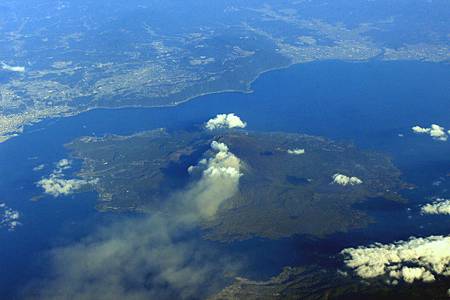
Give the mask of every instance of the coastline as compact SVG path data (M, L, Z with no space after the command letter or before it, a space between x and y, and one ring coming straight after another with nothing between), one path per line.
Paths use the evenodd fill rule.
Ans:
M29 121L22 124L16 130L12 130L8 133L0 134L0 144L1 144L23 133L26 129L26 128L46 120L70 117L96 110L106 109L107 110L132 109L139 109L166 108L175 107L204 96L229 93L235 93L250 94L254 92L252 85L263 75L270 72L288 69L295 66L312 63L328 61L340 61L348 63L366 63L370 61L390 62L403 61L438 64L446 62L438 61L418 61L413 59L397 60L390 60L380 59L376 57L359 60L338 60L334 59L326 60L316 60L300 62L292 61L288 64L283 66L275 67L264 70L258 73L244 85L247 87L244 89L227 89L201 93L191 96L177 102L160 105L127 105L110 107L112 106L94 106L84 109L76 111L69 111L58 114Z
M1 144L23 133L27 127L29 127L46 120L70 117L96 110L105 109L109 110L130 109L140 109L165 108L176 107L183 104L198 98L210 95L230 93L235 93L250 94L254 92L252 88L253 83L257 81L261 76L269 72L287 69L293 66L303 64L294 62L287 65L268 69L260 72L245 84L247 88L243 89L228 89L201 93L188 97L183 100L176 102L163 105L127 105L111 107L107 106L95 106L82 110L64 113L57 115L41 118L23 123L18 129L5 134L0 134L0 144Z

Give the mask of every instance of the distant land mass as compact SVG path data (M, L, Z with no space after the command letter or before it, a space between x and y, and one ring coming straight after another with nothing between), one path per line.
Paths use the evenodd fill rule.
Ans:
M68 116L96 108L143 107L169 106L178 104L201 95L229 91L251 92L251 84L261 73L295 64L323 60L367 61L373 59L386 61L409 60L432 62L448 62L450 58L448 29L445 25L450 7L449 1L344 1L266 1L264 5L257 1L214 1L214 3L193 1L169 2L154 1L151 5L144 1L135 0L124 3L104 1L60 2L56 6L53 1L17 1L5 0L0 11L0 142L20 133L25 125L50 117ZM39 15L41 11L48 12L46 16ZM191 11L203 11L193 15ZM428 14L417 14L424 11Z

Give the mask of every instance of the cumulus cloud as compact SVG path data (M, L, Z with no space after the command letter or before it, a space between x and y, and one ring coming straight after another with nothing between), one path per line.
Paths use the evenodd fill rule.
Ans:
M288 154L297 155L301 155L305 153L305 150L303 149L288 149L287 152Z
M79 179L67 179L61 178L59 174L51 174L50 177L41 179L37 184L39 186L43 189L45 193L49 194L55 197L58 197L62 195L69 195L73 193L73 192L90 183L90 181L83 180Z
M352 177L337 173L333 175L333 183L344 186L351 185L358 185L363 183L363 181L357 177L352 176Z
M448 137L448 134L450 134L450 129L446 134L445 128L440 126L436 124L432 124L431 127L427 128L419 127L421 126L416 126L412 127L412 131L415 133L420 134L426 134L430 135L433 139L443 141L447 141Z
M239 264L218 253L204 243L192 237L191 233L196 231L202 220L213 218L222 203L236 193L241 175L241 162L229 149L226 144L213 141L201 161L189 169L194 181L190 186L169 196L160 212L145 216L130 218L113 224L101 229L75 244L53 250L51 254L51 278L33 281L24 293L31 298L42 299L174 299L205 297L222 282L224 273L235 271Z
M415 280L427 282L434 281L437 275L450 276L450 236L431 236L424 238L411 238L407 241L401 241L390 244L383 244L377 243L367 247L349 248L343 250L341 254L345 256L345 264L350 268L352 268L359 277L368 279L383 276L390 278L392 283L396 283L399 279L411 284Z
M54 171L47 178L43 178L36 183L37 186L43 188L44 192L55 197L58 197L64 195L68 195L88 184L94 184L97 180L66 179L63 171L71 168L71 161L67 159L63 159L56 163L56 167Z
M244 128L248 125L247 124L241 120L239 116L237 116L233 113L229 113L231 114L218 114L215 118L208 120L208 121L205 126L207 129L212 130L226 128Z
M72 164L72 161L71 161L67 159L60 159L62 160L58 161L56 165L57 169L61 170L61 171L63 170L70 169Z
M2 62L1 65L2 69L7 71L16 72L22 73L25 72L25 67L21 66L12 66L5 64L7 63Z
M39 164L41 165L37 165L37 166L33 168L33 171L40 171L44 169L45 165L43 164Z
M435 214L450 215L450 199L439 199L441 198L437 199L432 203L427 204L421 207L421 212L424 214Z
M19 211L13 209L8 207L5 203L0 203L0 228L3 227L8 229L8 231L14 231L17 227L21 225L20 221L20 215Z

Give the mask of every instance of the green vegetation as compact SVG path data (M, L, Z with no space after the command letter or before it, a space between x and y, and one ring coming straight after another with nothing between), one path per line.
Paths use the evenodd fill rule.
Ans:
M79 175L83 178L97 178L98 182L94 187L101 197L98 206L100 210L145 212L158 210L171 192L181 190L193 179L187 170L190 165L196 165L208 149L212 140L225 143L241 161L243 175L240 179L238 192L221 207L215 218L202 223L206 238L223 241L250 238L254 236L273 238L287 237L296 234L307 234L320 236L365 226L371 219L363 212L353 207L357 203L376 197L397 201L404 201L396 192L404 186L400 179L400 172L385 155L362 151L351 145L329 141L323 138L297 134L249 132L245 131L223 131L216 135L206 131L184 132L170 132L160 129L129 136L107 136L103 138L81 138L67 145L75 157L83 160L83 166ZM362 184L343 186L333 182L333 176L336 172L361 178ZM305 149L305 153L300 155L290 154L288 149Z

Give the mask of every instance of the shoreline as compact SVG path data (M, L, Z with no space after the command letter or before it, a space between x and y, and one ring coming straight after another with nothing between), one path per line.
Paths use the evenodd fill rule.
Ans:
M259 78L267 73L275 71L284 70L298 65L329 61L330 62L361 63L366 63L371 61L388 62L394 62L401 61L405 62L409 61L411 62L439 64L444 62L423 61L411 60L379 60L375 58L359 60L338 60L334 59L328 60L318 60L302 62L296 62L292 61L288 64L284 66L270 68L260 72L247 82L245 89L227 89L201 93L186 98L177 102L161 105L126 105L113 107L105 106L95 106L82 110L63 113L59 115L49 116L22 124L19 129L8 134L0 135L0 145L15 137L20 135L29 127L46 120L63 118L76 116L78 115L96 110L142 109L163 108L173 108L199 98L206 96L220 94L233 93L250 94L254 92L252 86Z
M252 88L253 83L257 81L264 74L274 71L287 69L293 66L303 64L301 63L291 63L285 66L271 68L260 72L249 81L246 84L246 89L228 89L209 92L202 93L192 96L186 98L177 102L171 103L164 105L126 105L113 107L103 106L94 106L83 110L64 113L60 115L50 116L23 124L19 130L13 131L10 134L0 135L0 145L11 139L20 135L26 130L26 128L37 124L46 120L64 118L76 116L85 113L97 110L109 110L132 109L142 109L165 108L173 108L191 101L195 99L210 95L232 93L250 94L254 92Z

